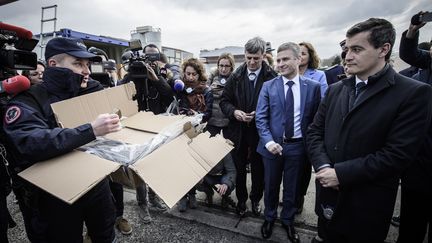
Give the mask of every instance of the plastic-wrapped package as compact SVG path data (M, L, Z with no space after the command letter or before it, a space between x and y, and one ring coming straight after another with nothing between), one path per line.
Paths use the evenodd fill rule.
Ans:
M189 122L194 127L198 126L202 120L203 114L198 114L194 116L185 117L165 128L157 134L145 144L130 144L101 137L99 137L95 140L79 148L79 150L96 155L107 160L114 161L127 166L132 164L149 154L162 145L174 139L184 132L184 125Z

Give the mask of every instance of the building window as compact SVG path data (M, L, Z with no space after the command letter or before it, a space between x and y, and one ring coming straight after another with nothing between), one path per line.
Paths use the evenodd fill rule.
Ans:
M177 59L181 59L181 52L179 51L175 51L175 58Z

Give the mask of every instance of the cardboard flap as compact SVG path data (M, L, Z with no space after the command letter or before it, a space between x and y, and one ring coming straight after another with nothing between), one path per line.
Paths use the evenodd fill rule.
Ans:
M114 109L119 109L123 116L130 116L137 113L137 102L132 100L131 92L134 88L133 83L129 83L127 84L107 89L73 98L51 104L53 110L57 120L61 127L68 128L74 128L80 125L91 122L96 119L98 115L106 113L113 113Z
M173 207L184 195L188 191L206 175L232 148L221 136L211 138L209 133L199 135L192 140L184 133L178 137L129 167L145 181L164 201L169 207Z
M189 145L190 149L195 151L201 159L196 161L205 164L200 164L205 168L211 168L207 170L209 171L221 161L234 147L227 143L226 139L219 135L210 138L210 133L206 132L207 133L202 133L195 137Z
M67 203L72 204L99 182L112 172L116 171L121 165L105 160L89 154L77 151L73 151L69 153L49 160L37 163L18 174L20 176L26 180L36 185L51 194Z
M177 121L181 120L186 116L171 116L159 115L155 115L151 112L139 112L121 122L126 127L142 131L149 132L157 134L165 128Z
M173 140L129 167L131 169L142 178L162 199L169 207L173 207L181 197L195 185L202 178L209 172L203 168L200 164L196 163L194 157L187 151L191 151L187 142L191 140L184 134Z
M126 128L122 128L119 132L110 133L104 136L105 138L123 142L131 144L144 144L146 143L156 135L152 133L147 133L132 129Z

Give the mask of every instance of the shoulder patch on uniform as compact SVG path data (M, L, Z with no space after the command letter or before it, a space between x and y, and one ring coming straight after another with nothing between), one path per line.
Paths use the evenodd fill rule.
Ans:
M10 124L17 120L20 117L21 113L21 109L17 106L10 106L5 113L5 120L6 124Z

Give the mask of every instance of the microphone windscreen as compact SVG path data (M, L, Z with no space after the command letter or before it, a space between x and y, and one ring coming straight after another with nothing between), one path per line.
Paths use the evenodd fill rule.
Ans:
M178 92L180 91L184 91L183 90L185 86L184 82L181 80L178 79L174 81L174 90Z
M11 94L17 94L21 92L25 91L29 89L31 84L30 83L29 79L26 77L21 75L17 75L6 80L2 81L2 86L6 93Z
M19 27L15 26L0 22L0 29L11 31L16 33L16 36L21 38L28 39L26 40L32 39L33 35L32 32L26 29Z

